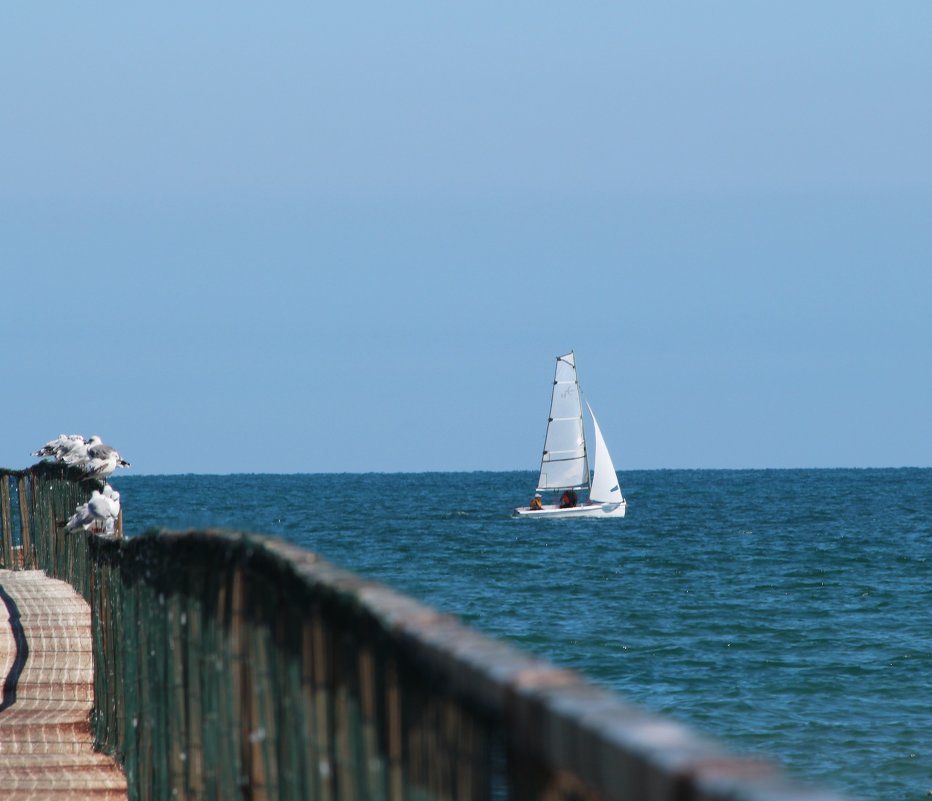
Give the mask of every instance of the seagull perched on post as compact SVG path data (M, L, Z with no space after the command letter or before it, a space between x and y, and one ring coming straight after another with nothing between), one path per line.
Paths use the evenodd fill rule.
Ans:
M70 435L62 434L50 441L33 453L32 456L42 457L51 456L57 461L63 461L67 462L76 453L82 453L86 451L87 440L81 435L74 434Z
M83 466L86 473L97 478L108 478L117 467L127 467L131 464L122 458L118 452L113 447L103 443L99 436L94 435L87 443L87 460Z
M130 463L121 458L118 452L114 451L105 457L97 457L91 458L84 464L83 468L86 474L92 477L102 479L106 479L114 472L117 467L129 467Z
M120 513L120 495L108 483L102 491L94 490L88 502L77 506L74 514L68 521L66 525L67 530L72 532L82 529L96 533L102 533L112 535L115 531L115 525Z

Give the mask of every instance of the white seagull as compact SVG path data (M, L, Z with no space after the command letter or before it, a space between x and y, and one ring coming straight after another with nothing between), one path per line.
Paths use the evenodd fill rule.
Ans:
M94 436L87 442L86 460L83 464L83 468L88 475L98 478L104 479L110 476L117 467L129 467L130 463L122 458L118 452L112 447L103 443L99 436Z
M118 463L122 466L129 466L129 463L124 461L113 447L103 443L99 436L95 435L87 441L87 452L89 459L108 459L115 456Z
M42 457L48 456L60 461L67 461L71 454L79 450L83 452L86 448L87 442L82 435L73 434L71 435L62 434L50 441L32 454L33 456Z
M114 534L116 521L120 512L120 494L107 484L102 492L94 490L88 502L77 507L74 514L68 521L66 525L67 530L73 532L79 529L96 533Z

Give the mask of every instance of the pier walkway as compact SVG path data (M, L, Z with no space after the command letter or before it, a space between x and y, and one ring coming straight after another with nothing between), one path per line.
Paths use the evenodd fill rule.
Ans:
M6 801L68 801L79 799L102 801L128 798L126 778L112 758L94 751L89 719L94 695L90 606L65 582L46 577L41 570L16 571L0 570L0 676L3 682L0 703L0 796Z

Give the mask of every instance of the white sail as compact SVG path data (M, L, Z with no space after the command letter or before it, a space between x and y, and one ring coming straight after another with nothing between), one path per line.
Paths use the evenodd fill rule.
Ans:
M587 408L592 419L595 437L595 453L594 474L589 498L592 503L622 503L624 500L616 472L596 419L591 407L587 401Z
M586 487L589 481L589 473L579 389L577 381L574 352L557 357L551 405L537 491Z

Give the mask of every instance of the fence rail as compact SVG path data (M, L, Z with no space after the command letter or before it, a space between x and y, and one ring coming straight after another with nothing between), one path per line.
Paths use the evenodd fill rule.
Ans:
M37 567L72 584L92 605L96 696L92 723L98 746L121 759L133 799L319 799L323 801L485 801L838 801L837 795L792 783L771 765L729 755L720 746L679 725L647 713L565 671L480 634L404 595L335 567L307 551L272 538L230 531L149 532L126 540L84 533L65 534L62 523L97 485L64 468L43 464L26 471L0 471L0 554L4 566Z

